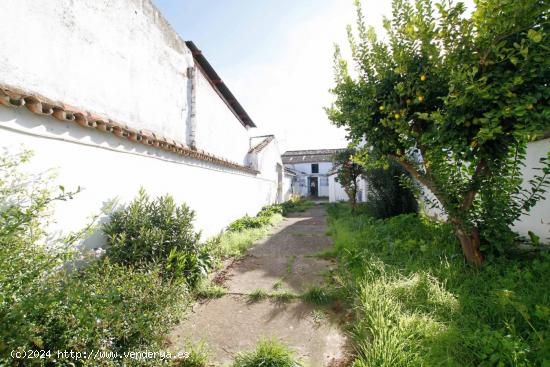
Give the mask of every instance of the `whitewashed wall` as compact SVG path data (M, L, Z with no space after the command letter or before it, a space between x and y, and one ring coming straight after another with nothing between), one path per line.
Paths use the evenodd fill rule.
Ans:
M528 236L528 232L531 231L535 234L540 237L543 242L550 243L550 192L545 193L545 199L540 201L533 207L528 215L523 215L515 224L513 228L516 232L523 236ZM527 149L525 164L521 171L523 176L523 186L528 188L528 181L541 171L534 169L541 166L539 160L540 158L545 157L550 150L550 138L529 143ZM440 207L430 207L424 204L426 213L435 218L445 220L447 217L445 212ZM425 196L431 201L436 201L435 196L427 188L423 188Z
M149 0L64 0L46 1L24 0L2 0L0 6L0 83L36 92L49 98L100 114L138 129L146 129L186 143L189 93L188 67L193 66L193 59L183 40L174 32ZM59 204L56 209L52 231L66 232L82 228L89 216L97 214L104 203L115 198L124 204L135 197L141 186L153 196L169 193L179 202L186 202L197 214L196 226L207 236L220 232L230 221L246 214L254 214L263 206L273 202L276 184L268 173L257 175L193 160L69 123L62 123L52 118L34 115L24 108L10 109L0 106L0 147L15 152L25 148L36 152L30 168L34 173L55 167L59 174L57 181L68 189L80 186L84 189L73 201ZM197 148L243 164L248 147L248 133L206 81L199 76L197 95ZM90 247L102 246L101 236L95 235L85 244Z
M149 129L185 143L185 119L187 115L187 82L186 69L193 64L192 56L184 43L170 27L149 0L1 0L0 8L0 82L40 93L49 98L95 112L126 123L133 127Z
M329 202L347 201L348 197L340 183L336 181L336 175L333 175L329 176Z
M521 234L527 236L528 230L534 233L547 243L550 243L550 192L545 193L545 200L540 201L531 210L529 214L521 217L519 221L515 224L514 229ZM534 168L541 167L539 159L546 156L550 150L550 139L546 139L533 142L528 144L525 166L522 171L524 182L524 187L527 187L527 182L537 174L541 173Z
M249 148L249 134L247 130L239 121L213 88L205 77L202 72L197 72L197 91L196 112L197 116L196 139L196 143L199 148L216 155L225 157L237 163L243 164Z
M336 179L336 174L329 175L329 202L347 201L349 200L348 196L344 190L342 186ZM367 182L364 178L358 178L358 183L357 202L367 202L367 191L368 187Z
M330 162L314 162L312 163L308 163L286 164L285 166L297 172L297 179L294 185L294 190L301 196L308 196L309 194L308 182L307 177L319 177L318 195L322 197L329 197L330 185L327 174L332 168L334 163ZM312 173L311 165L315 163L319 164L319 173ZM322 185L321 179L326 183L326 185Z
M290 175L288 174L284 174L283 179L283 200L286 201L290 200L293 194L297 194L294 189L293 182L295 176Z
M89 216L99 213L102 206L110 200L117 198L121 204L129 202L137 195L140 186L153 196L169 193L179 202L185 202L197 212L196 227L209 236L217 233L233 220L246 214L255 215L263 206L273 202L273 195L277 184L271 180L234 170L225 169L200 161L196 161L154 148L135 143L70 123L61 123L53 119L32 114L25 109L9 109L0 107L0 143L11 152L19 152L23 147L36 153L29 166L30 172L41 172L53 167L58 173L57 184L62 184L69 190L81 186L83 191L71 201L59 203L55 209L55 222L51 228L52 233L79 230L86 224ZM102 246L103 240L97 233L85 245L89 247Z

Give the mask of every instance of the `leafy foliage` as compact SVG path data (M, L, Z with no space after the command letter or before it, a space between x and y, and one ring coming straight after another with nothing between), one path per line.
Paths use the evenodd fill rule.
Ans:
M550 78L550 41L549 2L537 0L490 0L477 2L475 12L469 17L465 16L465 4L444 0L435 4L429 0L393 0L393 17L385 22L388 40L380 41L373 30L366 27L358 0L357 38L349 28L349 39L358 76L354 79L348 72L346 61L336 51L336 102L328 111L330 119L338 126L346 127L350 137L357 143L364 139L369 143L360 156L365 163L381 165L390 160L398 163L418 181L432 191L447 213L468 260L475 265L481 265L480 238L486 245L485 250L495 251L504 243L511 244L510 224L534 204L537 194L523 198L519 170L522 155L529 140L549 129L550 116L548 83ZM543 162L544 171L531 186L540 196L548 184L549 160Z
M364 169L362 165L354 161L354 155L357 151L348 148L348 149L342 151L335 154L333 158L334 163L338 168L336 177L336 181L339 182L348 196L352 209L355 210L357 203L357 194L359 190L359 179L364 173Z
M457 251L456 240L449 224L436 223L414 215L401 215L383 220L377 220L367 215L352 215L347 207L332 204L329 208L330 229L334 240L346 302L354 309L355 316L351 322L354 343L359 352L354 366L535 366L543 366L550 362L550 291L547 280L550 275L550 257L547 253L526 261L501 257L487 260L484 270L480 271L467 266Z
M20 166L28 161L30 154L24 153L16 156L8 155L0 156L0 326L0 365L26 365L29 360L12 360L10 351L43 350L72 350L76 352L99 350L109 353L143 349L157 349L161 347L164 335L183 310L188 297L187 286L181 282L164 283L161 277L161 270L156 266L144 271L100 260L91 263L86 268L66 273L63 264L74 259L71 246L80 239L80 234L73 234L54 242L47 236L44 227L53 202L70 199L75 194L62 188L55 191L48 189L48 178L43 175L24 175L19 172ZM59 358L55 352L49 358L33 360L34 365L75 365L76 361L69 356ZM102 359L102 365L123 365L121 359ZM98 360L79 360L80 365L98 365ZM133 361L126 361L127 366Z
M160 265L164 278L184 278L190 285L194 286L202 276L206 275L211 265L211 257L201 246L199 242L200 235L193 230L194 212L185 204L177 206L170 195L151 200L144 190L140 190L138 197L127 206L113 213L109 222L103 226L108 239L108 245L107 254L113 262L145 269L152 265Z
M367 210L372 217L381 218L386 218L400 214L413 213L418 212L418 205L414 195L410 188L402 181L408 179L410 184L410 175L397 164L390 162L388 168L372 168L366 170L365 175L367 182Z

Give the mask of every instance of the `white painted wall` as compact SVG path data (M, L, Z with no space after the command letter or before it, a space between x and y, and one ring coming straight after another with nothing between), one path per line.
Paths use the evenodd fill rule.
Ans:
M294 191L294 187L293 182L295 176L290 175L288 174L284 174L283 179L283 200L286 201L290 200L293 194L298 194Z
M294 191L301 196L309 196L308 177L318 177L319 184L318 189L319 196L324 197L329 197L329 191L330 183L327 175L333 166L333 162L314 162L312 163L284 164L285 166L291 169L298 174L294 183ZM312 173L312 164L315 163L319 164L319 173Z
M543 242L550 243L550 192L547 191L545 199L538 202L531 210L529 214L521 217L514 227L517 232L527 237L528 231L531 231L541 238ZM541 173L534 168L540 168L541 166L539 159L546 156L550 150L550 138L529 143L528 145L525 165L522 169L523 180L524 182L523 186L527 187L528 181L536 175Z
M200 70L197 74L197 95L196 108L197 118L196 143L199 148L216 155L225 157L237 163L243 164L249 148L249 135L248 131L240 122L213 88Z
M186 68L193 66L193 59L189 50L149 0L63 0L47 1L25 0L5 0L0 2L0 83L39 93L49 98L125 123L134 128L150 130L181 142L186 142L190 85ZM179 202L186 202L197 214L196 226L207 236L217 233L233 220L246 214L254 215L262 206L273 203L277 189L270 170L256 175L187 158L69 123L62 123L52 118L32 114L24 108L10 109L0 106L0 146L15 152L23 147L36 152L29 170L36 172L55 167L60 175L56 182L70 189L80 186L84 189L73 201L57 204L52 231L65 233L82 228L88 217L97 213L104 203L114 198L125 204L135 197L141 186L153 196L169 193ZM248 133L204 78L198 73L197 104L197 148L243 164L248 149ZM95 235L85 243L89 248L103 245L101 236ZM263 162L272 169L279 161L272 155Z
M336 181L336 175L334 174L329 176L329 202L347 201L348 197L340 183Z
M289 168L298 172L303 172L308 174L312 174L311 168L311 164L316 163L319 165L319 174L326 174L331 170L333 166L332 162L314 162L312 163L307 163L289 164L285 165Z
M22 147L33 150L35 154L29 167L31 172L42 172L49 168L55 168L58 173L57 184L62 184L69 190L81 186L84 190L71 201L58 203L54 211L55 215L51 233L64 232L81 229L87 222L87 218L98 213L103 204L117 197L121 203L127 203L135 197L140 187L144 187L152 196L162 195L168 193L174 196L177 202L186 202L197 214L196 227L209 236L217 233L233 220L246 214L255 215L263 206L273 202L277 184L269 179L196 161L151 147L118 138L111 134L105 134L96 130L83 128L73 123L62 123L49 117L36 116L25 109L11 109L0 107L0 142L12 152L20 151ZM102 237L97 233L86 242L86 246L92 248L104 245Z
M550 243L550 193L547 191L545 199L540 201L533 207L528 215L523 215L515 224L513 228L516 232L523 236L527 237L530 230L542 239L543 242ZM527 152L525 164L521 171L523 176L523 187L528 187L528 181L533 178L536 173L541 173L534 168L541 167L539 159L546 156L550 149L550 138L529 143L527 147ZM424 209L427 214L438 219L446 220L447 214L439 207L428 207L426 203ZM424 187L424 195L431 201L436 201L435 196L428 189Z
M329 175L329 202L348 201L349 198L342 186L336 179L336 174ZM367 187L368 189L367 181L362 177L358 179L358 183L357 202L367 202Z
M186 68L193 65L192 55L183 42L154 7L149 0L63 0L47 1L25 0L2 0L0 4L0 82L17 87L34 91L56 100L107 116L136 128L145 128L185 143L185 121L187 114L187 85Z

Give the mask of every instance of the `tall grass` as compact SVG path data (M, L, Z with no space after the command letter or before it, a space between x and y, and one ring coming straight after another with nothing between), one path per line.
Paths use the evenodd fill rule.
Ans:
M238 231L227 231L211 240L208 246L210 252L214 257L219 258L235 257L243 255L255 242L267 236L273 227L282 221L282 214L272 214L266 224L259 228L248 228Z
M329 208L331 233L333 237L345 286L345 297L355 315L351 328L358 356L353 367L374 366L519 366L550 365L550 257L545 255L530 259L490 258L482 270L474 270L465 263L458 245L449 227L414 215L403 215L384 220L376 220L364 215L352 216L344 205L333 205Z
M293 351L276 339L265 339L259 341L255 349L251 351L239 353L235 358L234 367L296 367L301 366Z

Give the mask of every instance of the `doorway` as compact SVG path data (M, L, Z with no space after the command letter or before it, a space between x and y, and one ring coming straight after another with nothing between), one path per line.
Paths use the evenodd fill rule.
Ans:
M314 197L318 197L318 189L319 185L318 177L308 177L309 196Z

